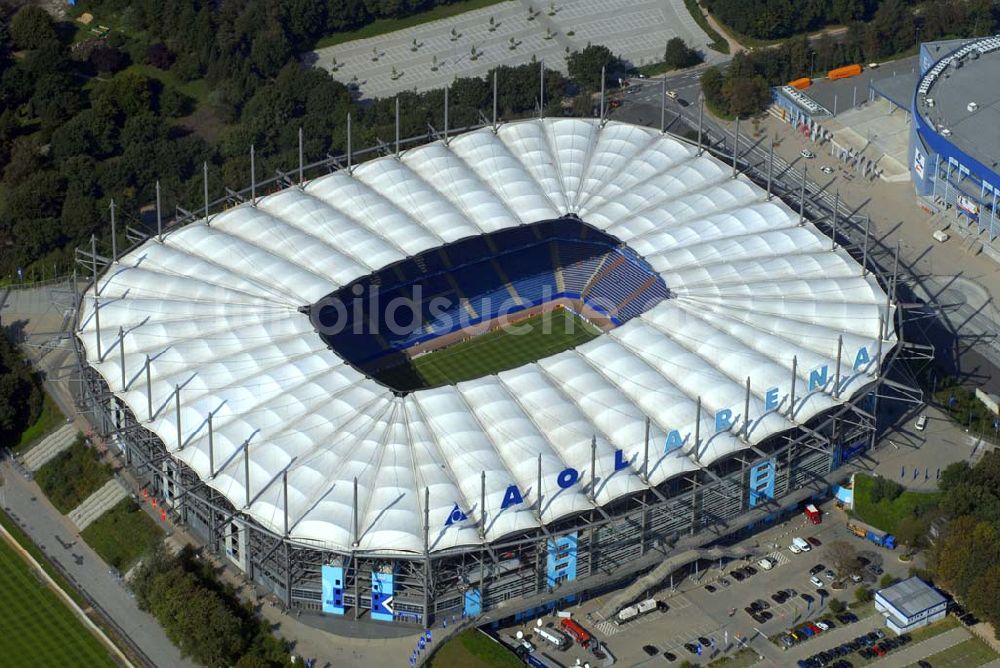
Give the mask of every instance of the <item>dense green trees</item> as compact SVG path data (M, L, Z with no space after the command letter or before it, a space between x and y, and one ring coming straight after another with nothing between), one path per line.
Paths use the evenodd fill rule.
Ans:
M200 559L189 545L175 557L167 554L161 547L145 558L130 582L140 608L151 613L164 628L168 636L185 655L206 666L234 665L247 667L276 668L290 665L289 648L286 642L273 636L267 624L239 601L231 587L225 586L216 579L210 564Z
M970 610L996 627L1000 627L1000 527L1000 452L988 452L973 468L963 461L951 465L943 471L939 485L943 495L942 508L950 520L935 545L931 556L935 581L962 599Z
M681 38L677 37L672 37L667 43L664 57L664 61L667 66L673 69L679 69L692 66L702 62L702 57L693 49L687 46Z
M116 32L106 41L93 40L70 47L65 26L53 27L28 13L18 32L41 37L24 39L35 46L16 59L11 56L7 29L13 17L0 13L0 165L6 165L0 185L0 242L16 249L0 256L0 277L39 261L50 271L53 261L68 269L73 248L97 232L100 244L107 245L108 205L115 197L120 219L135 227L145 223L139 208L152 201L155 181L162 181L163 211L173 211L175 203L191 208L202 200L202 162L208 162L210 194L218 198L226 186L237 189L249 184L249 145L255 145L259 179L296 164L298 127L303 128L305 156L311 160L346 150L345 117L353 114L355 147L367 147L394 138L394 100L356 101L350 89L319 70L303 68L295 54L332 28L351 29L380 16L421 10L433 4L432 0L399 2L295 2L168 0L81 0L80 7L116 17L130 29ZM537 112L540 68L530 64L497 69L501 118L511 118ZM452 128L477 124L492 106L491 72L487 77L457 79L450 88L450 121ZM402 136L418 136L443 127L443 91L400 94ZM608 78L624 75L624 66L604 47L588 47L579 66L599 88L599 63L592 72L585 69L600 59L613 65ZM546 70L545 112L558 113L568 82L558 71ZM210 91L197 101L181 92L175 82L195 80ZM128 62L148 65L169 76L153 78Z
M0 332L0 446L12 447L17 444L22 432L37 420L42 410L43 397L41 383L32 371L28 363L12 343L10 338L15 334L10 328L3 328Z

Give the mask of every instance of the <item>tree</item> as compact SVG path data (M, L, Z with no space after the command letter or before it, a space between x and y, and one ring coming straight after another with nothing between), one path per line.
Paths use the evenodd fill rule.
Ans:
M988 567L975 581L974 585L968 593L965 599L969 609L996 628L1000 622L1000 565L995 564Z
M146 59L149 64L161 70L168 70L172 66L176 59L176 57L170 49L162 42L151 43L147 49Z
M963 460L951 464L942 470L940 479L938 483L938 487L941 491L946 493L969 480L971 476L972 469L967 461Z
M848 541L838 540L830 543L827 548L827 554L838 577L843 578L860 573L861 565L855 549Z
M21 49L36 49L48 40L54 40L56 36L52 21L48 13L36 5L27 5L18 11L11 20L10 29L11 37L16 48Z
M673 69L679 69L689 67L702 62L701 56L694 50L688 47L682 39L678 37L673 37L667 43L664 57L664 61L667 66Z
M929 528L929 519L926 517L918 517L914 515L909 515L900 519L897 523L894 532L893 532L898 542L907 547L907 553L911 553L923 545Z
M567 68L570 78L592 91L600 89L601 85L601 68L605 67L606 81L614 80L621 68L621 63L606 46L588 44L582 51L574 52L567 57Z
M838 614L844 611L845 607L843 602L836 598L831 598L828 603L828 607L831 612L835 614Z
M771 99L770 89L763 77L757 76L750 78L744 78L728 79L723 85L723 94L728 103L730 113L740 117L746 117L757 113L767 105Z
M855 600L859 603L864 603L869 602L872 598L872 593L867 587L861 586L856 589L854 593Z
M881 589L887 588L891 586L897 582L897 578L889 573L885 573L881 578L879 584Z

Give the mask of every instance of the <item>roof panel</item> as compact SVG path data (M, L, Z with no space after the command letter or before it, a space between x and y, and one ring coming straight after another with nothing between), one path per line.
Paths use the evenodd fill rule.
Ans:
M343 170L234 208L139 246L100 278L100 358L93 292L82 300L79 337L94 368L138 418L145 420L150 393L155 414L147 426L200 476L209 477L208 416L212 415L215 477L207 482L240 509L245 505L244 443L249 443L251 516L266 527L282 532L287 502L291 537L333 549L422 554L425 522L431 552L475 544L538 527L538 463L541 458L541 522L554 522L697 468L811 418L866 387L877 363L855 355L863 346L874 359L880 318L886 317L885 292L842 250L831 250L828 238L744 178L730 179L729 168L681 141L642 127L583 119L525 120L478 131ZM300 307L365 274L458 238L551 218L573 211L628 244L660 271L673 297L584 346L494 376L399 396L354 369L324 345ZM769 386L791 387L791 356L796 356L796 411L764 411L763 396ZM839 400L830 396L831 379L809 391L813 371L836 362L838 340L842 342L844 389ZM745 380L751 381L750 439L742 435ZM733 426L715 433L715 411L733 410ZM642 481L649 418L649 483ZM177 385L180 389L181 449L177 449ZM512 488L524 499L501 510ZM684 441L680 448L664 447L673 431ZM701 443L694 445L699 397ZM880 346L887 355L896 339L892 336ZM287 469L288 499L279 482ZM576 484L556 484L561 474Z

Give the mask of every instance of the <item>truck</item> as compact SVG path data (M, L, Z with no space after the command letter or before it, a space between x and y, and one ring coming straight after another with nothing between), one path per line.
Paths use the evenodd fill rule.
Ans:
M817 525L821 523L822 519L822 515L815 505L811 504L807 504L804 509L804 513L810 522Z
M893 535L864 523L857 520L849 520L847 524L848 529L857 536L887 549L895 549L895 539Z
M862 68L860 64L853 64L833 69L829 71L827 75L829 80L835 80L852 77L861 74Z
M657 609L657 603L655 599L650 598L642 601L633 606L628 606L619 611L614 619L617 624L625 623L642 615Z
M591 640L590 634L581 626L573 620L565 618L561 620L560 625L564 631L574 638L575 641L582 647L586 648L589 644Z

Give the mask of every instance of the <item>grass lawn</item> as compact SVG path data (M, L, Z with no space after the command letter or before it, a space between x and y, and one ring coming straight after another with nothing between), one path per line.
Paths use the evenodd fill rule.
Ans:
M409 16L397 19L379 19L355 31L338 33L321 38L316 45L317 49L336 45L355 40L369 38L434 21L452 17L470 11L505 2L507 0L465 0L450 4L437 6L432 9ZM540 2L537 9L543 12L548 10Z
M124 574L148 550L161 540L164 531L131 499L124 499L115 506L83 530L81 537L109 564Z
M109 480L112 475L112 467L100 461L98 453L84 444L83 439L79 438L69 448L58 455L36 472L35 479L54 506L64 514L68 513Z
M983 665L997 659L998 655L983 641L975 636L938 653L924 657L934 668L970 668ZM910 665L916 668L916 663Z
M897 524L902 518L922 513L937 506L940 499L940 493L923 493L904 490L895 500L890 501L883 499L876 503L871 502L871 494L874 483L874 477L858 474L854 478L854 512L861 521L888 532L893 533Z
M65 423L65 417L53 399L46 391L43 395L43 406L38 420L23 432L19 441L13 448L14 454L19 454L27 450L45 435L54 430Z
M0 668L21 668L25 666L53 666L91 668L116 666L102 645L59 599L54 592L40 582L25 563L4 540L0 540L0 654Z
M758 653L750 648L744 648L733 654L713 661L707 665L718 668L746 668L754 665L759 662Z
M189 97L195 99L195 105L200 105L206 100L211 90L208 82L204 79L196 79L189 81L183 81L177 78L173 72L163 70L147 64L134 64L125 69L144 75L149 78L157 80L167 87L171 87Z
M474 629L469 629L446 641L430 658L429 668L450 668L459 666L463 668L518 668L524 665L513 653L486 635Z
M382 374L382 378L397 387L417 388L441 386L488 375L514 368L587 342L601 333L597 328L569 311L561 308L550 312L529 317L504 329L497 329L415 358L407 365L401 365Z

